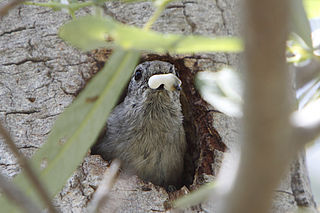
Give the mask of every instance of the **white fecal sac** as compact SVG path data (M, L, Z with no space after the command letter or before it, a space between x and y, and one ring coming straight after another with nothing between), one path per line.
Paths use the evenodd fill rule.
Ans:
M169 91L179 90L181 85L182 84L180 79L175 75L171 73L167 74L158 74L154 75L149 78L148 84L151 89L156 89L160 87L163 83L165 89Z

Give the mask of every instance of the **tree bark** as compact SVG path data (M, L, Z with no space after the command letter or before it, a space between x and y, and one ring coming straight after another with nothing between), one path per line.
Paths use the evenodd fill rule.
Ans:
M21 152L29 157L44 143L57 116L69 105L86 83L102 66L110 52L106 50L101 50L88 53L82 53L65 44L57 35L59 27L71 18L66 13L45 8L21 5L10 12L8 16L1 19L0 27L0 119L10 131ZM144 183L136 177L120 177L112 190L108 208L109 212L143 212L164 211L171 206L169 201L199 186L216 178L225 152L232 153L239 140L239 122L216 111L202 100L194 87L194 76L198 71L207 70L216 71L225 66L238 66L238 55L221 53L191 55L175 56L147 54L143 56L142 60L151 60L158 59L171 62L178 68L183 84L182 101L189 146L188 151L187 168L184 176L187 186L177 192L168 194L163 188L155 186L150 183ZM238 6L236 0L199 0L197 1L178 1L170 4L153 27L156 31L217 36L238 35ZM79 168L69 180L65 187L55 199L55 205L64 212L79 212L84 211L101 179L108 164L98 156L92 156L88 155ZM300 206L314 207L304 163L304 156L300 155L291 170L283 180L281 185L274 192L273 212L283 212L295 210ZM105 13L124 23L140 26L147 22L153 11L152 3L148 2L143 2L124 4L117 2L108 2L103 9ZM1 173L11 177L15 176L19 171L16 160L8 151L0 138L0 163ZM185 210L189 212L212 212L217 208L214 202L205 202L196 208ZM82 15L89 13L90 9L83 9L77 14Z

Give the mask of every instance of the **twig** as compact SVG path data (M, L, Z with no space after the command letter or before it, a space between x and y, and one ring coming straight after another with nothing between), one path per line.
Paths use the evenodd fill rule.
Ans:
M0 7L0 18L1 18L6 15L9 11L10 10L17 6L18 5L24 2L26 0L13 0L9 2Z
M7 130L3 127L1 123L0 124L0 133L4 138L5 143L6 143L11 151L17 159L19 164L24 170L27 177L32 184L33 184L34 188L38 193L40 198L41 198L48 209L50 213L55 213L57 212L53 205L52 204L49 196L46 190L40 180L36 175L36 173L35 173L30 165L29 161L21 154L15 144Z
M6 196L18 205L24 212L33 213L41 213L41 210L34 204L32 200L31 200L20 190L13 184L10 181L6 180L6 178L0 174L0 187Z
M116 159L112 163L110 167L105 173L101 182L101 184L96 191L91 202L90 203L88 208L88 212L102 212L102 208L104 204L105 204L109 197L109 193L112 188L116 178L116 176L120 167L120 161Z

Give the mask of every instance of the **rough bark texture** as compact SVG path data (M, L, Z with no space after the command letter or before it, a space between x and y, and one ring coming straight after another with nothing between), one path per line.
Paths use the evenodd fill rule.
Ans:
M28 6L20 6L0 21L0 119L10 131L22 153L30 157L45 141L55 120L65 107L69 105L88 80L100 69L110 52L104 50L87 53L82 53L70 47L57 37L58 28L70 18L67 14L45 8ZM216 176L222 162L223 152L232 152L232 144L239 142L238 128L238 122L214 110L203 101L193 86L194 74L202 70L216 70L224 65L237 65L237 55L220 53L183 56L169 56L145 55L142 60L160 59L174 63L180 72L184 87L181 100L182 101L189 146L189 157L186 161L188 166L185 173L185 182L188 188L193 189L206 182L213 180ZM153 28L158 31L189 34L220 35L236 35L238 27L238 16L236 0L199 0L176 2L170 4ZM169 194L163 189L148 183L144 183L134 176L129 178L120 176L112 191L112 197L109 201L108 210L116 212L144 212L165 211L170 205L168 201L182 194L187 193L188 189L184 188L178 192ZM56 205L64 212L81 212L85 208L100 180L107 165L99 156L92 156L88 155L68 182L60 194L55 197ZM274 212L283 212L295 210L299 206L314 207L304 163L304 156L301 155L275 193ZM148 19L154 10L150 2L143 2L131 4L114 3L107 3L104 9L105 13L124 23L142 26ZM4 144L0 140L0 163L1 173L11 177L19 173L19 168L14 158L8 151ZM186 210L190 212L213 212L216 204L212 200L192 209ZM83 9L81 13L88 13L89 9Z

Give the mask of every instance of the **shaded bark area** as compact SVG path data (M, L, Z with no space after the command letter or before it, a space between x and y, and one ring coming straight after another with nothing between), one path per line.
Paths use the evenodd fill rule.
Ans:
M306 167L305 152L300 152L297 158L293 163L291 167L291 172L290 170L292 180L291 181L291 187L297 204L302 207L307 207L316 208L316 204L314 200L312 192L310 186L310 181L308 176L308 172Z
M21 152L29 157L44 143L56 118L72 101L90 78L101 69L111 52L107 50L100 50L89 53L82 53L65 44L57 35L59 27L70 18L67 14L45 8L26 6L19 6L0 22L0 117L13 136ZM147 54L143 56L142 61L157 59L173 63L179 72L183 85L183 90L181 98L185 120L184 125L187 132L188 150L184 179L185 187L176 192L168 194L164 189L149 183L144 183L135 176L128 177L120 176L113 189L108 204L109 212L145 212L164 211L169 208L171 200L186 193L204 183L214 180L218 172L225 152L232 152L232 144L239 142L238 122L218 112L202 100L194 86L194 77L197 72L205 70L215 71L228 65L237 66L237 56L232 54L216 53L181 56L176 56ZM237 35L238 23L237 1L221 0L200 0L198 1L177 1L170 4L153 27L156 31L189 34L199 34L215 36L220 35ZM86 207L99 183L108 164L98 156L92 156L88 154L79 168L69 180L64 189L55 197L55 204L64 212L81 212ZM298 201L307 198L311 206L312 194L296 192L303 190L310 192L308 184L299 184L299 191L295 186L290 174L295 174L294 182L306 183L307 177L304 164L299 164L301 169L295 169L284 178L283 182L275 192L274 212L282 212L296 209L298 205L305 206L305 202ZM104 8L105 13L124 23L142 27L154 11L151 2L142 2L127 4L122 4L118 2L108 2ZM12 177L20 171L15 159L8 151L0 138L0 169L3 174ZM216 208L214 202L206 202L186 212L213 212ZM83 9L78 15L88 14L90 9Z

